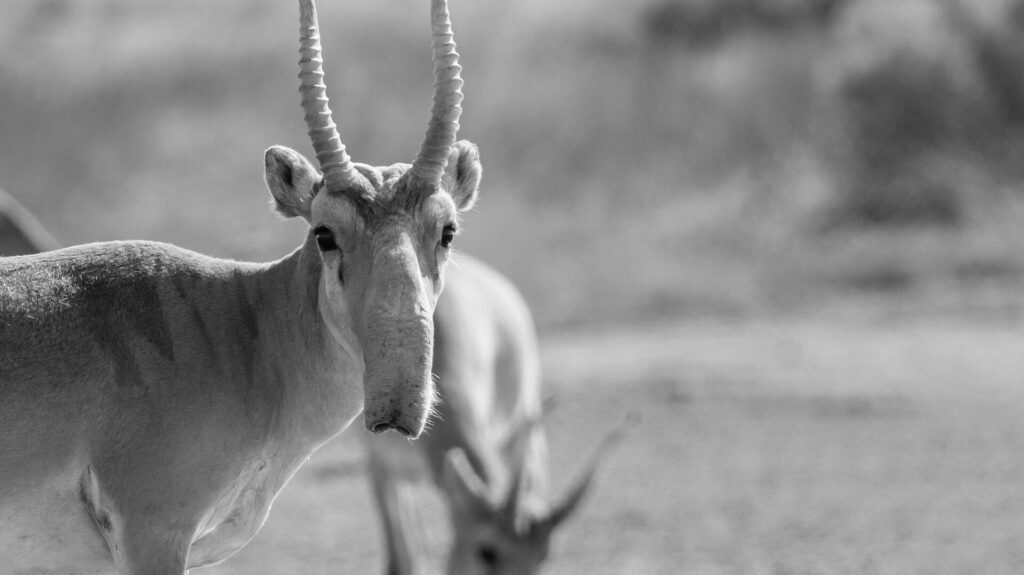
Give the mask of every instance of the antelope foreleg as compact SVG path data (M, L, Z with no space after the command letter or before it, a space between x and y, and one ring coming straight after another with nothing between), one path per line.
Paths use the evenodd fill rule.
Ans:
M423 551L417 544L417 535L416 531L419 526L410 520L409 506L414 503L406 492L404 497L401 480L377 469L373 469L372 478L375 501L381 521L387 555L385 569L386 575L422 575L425 571Z

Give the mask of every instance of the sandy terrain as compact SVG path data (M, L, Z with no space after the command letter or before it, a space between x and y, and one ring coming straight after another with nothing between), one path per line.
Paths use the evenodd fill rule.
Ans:
M556 485L561 485L598 434L627 410L641 415L641 423L607 462L582 513L558 537L549 572L562 574L793 573L1021 573L1024 561L1024 327L951 318L921 322L788 321L680 324L545 338L544 347L549 386L561 401L549 423ZM352 429L318 453L283 492L262 532L243 552L221 565L198 572L212 574L377 573L383 570L375 520L362 471L357 429ZM425 516L442 532L445 520L436 498L426 497Z

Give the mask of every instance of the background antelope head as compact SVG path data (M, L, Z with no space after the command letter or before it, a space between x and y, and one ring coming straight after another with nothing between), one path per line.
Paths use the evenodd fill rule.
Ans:
M481 170L476 146L467 142L454 142L462 101L460 68L445 0L433 0L431 9L436 85L432 115L420 153L411 166L407 164L376 167L351 162L332 119L324 81L316 11L312 0L300 0L300 91L309 133L323 176L299 152L277 145L265 151L266 180L278 211L286 217L302 216L309 224L309 235L304 248L322 261L316 296L321 316L340 345L355 359L364 361L365 424L374 433L392 429L416 438L423 428L434 392L430 374L433 331L432 314L443 283L443 272L457 228L458 214L470 208L475 201Z
M561 496L549 501L546 494L546 447L537 420L531 420L513 428L512 435L504 449L507 460L512 462L504 474L496 473L493 468L483 475L475 469L467 453L459 448L451 450L446 457L442 474L442 485L449 499L454 531L454 540L448 560L448 575L527 575L538 573L549 552L551 535L576 510L590 486L601 458L625 434L625 422L606 435L577 475Z

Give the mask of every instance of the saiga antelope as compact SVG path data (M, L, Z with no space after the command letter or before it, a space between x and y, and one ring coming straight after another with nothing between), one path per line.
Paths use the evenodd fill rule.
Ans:
M29 254L58 249L60 246L56 239L41 225L37 219L16 200L0 188L0 257L7 256Z
M324 81L316 13L312 0L300 0L300 90L309 132L323 175L299 153L278 145L265 151L266 180L278 211L286 217L302 216L310 226L302 246L279 261L261 264L215 259L162 243L115 242L84 245L36 255L0 259L0 555L5 573L96 573L114 570L123 575L182 575L189 568L220 562L245 545L261 526L277 493L314 450L346 427L365 408L365 426L376 433L392 428L409 437L419 436L431 405L432 316L459 214L475 202L480 167L475 146L455 141L462 83L445 0L431 0L436 87L432 115L422 147L412 165L370 166L351 162L331 117ZM441 187L445 172L451 187Z
M366 436L371 484L383 524L388 575L425 574L420 528L411 519L410 486L430 476L445 496L455 539L447 553L447 572L451 575L491 574L528 575L537 572L547 556L552 532L577 508L593 477L600 454L622 434L622 426L608 435L563 496L551 502L547 492L547 447L542 421L542 396L538 345L530 311L511 282L480 262L462 255L447 273L446 288L435 310L434 370L441 400L428 430L414 443L395 436Z

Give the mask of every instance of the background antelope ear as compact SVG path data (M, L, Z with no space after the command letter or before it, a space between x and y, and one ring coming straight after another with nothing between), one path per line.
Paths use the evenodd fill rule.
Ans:
M482 173L482 169L477 146L469 141L462 140L454 144L450 154L443 179L444 186L452 196L455 202L457 209L461 212L471 209L475 203L478 195L478 189Z
M273 146L265 151L265 179L274 201L275 209L286 218L300 216L309 221L311 217L311 204L316 185L321 179L320 174L303 155L287 147L281 146Z

